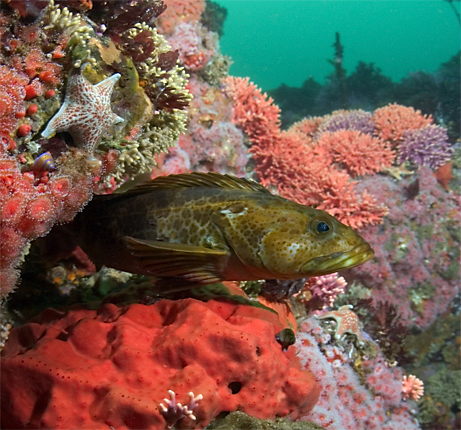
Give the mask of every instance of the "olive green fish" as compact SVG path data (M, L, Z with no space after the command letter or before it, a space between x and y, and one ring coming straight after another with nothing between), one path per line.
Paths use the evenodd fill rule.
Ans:
M126 191L104 196L96 196L75 220L79 235L79 244L96 265L103 265L125 271L165 278L182 278L191 282L207 284L225 280L295 279L326 274L353 267L368 261L374 254L369 244L353 230L323 211L301 205L272 194L260 184L246 179L212 173L191 173L156 178Z

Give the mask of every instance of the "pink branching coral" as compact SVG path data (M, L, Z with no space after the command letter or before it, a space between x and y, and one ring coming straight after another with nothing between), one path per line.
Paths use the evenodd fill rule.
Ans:
M338 273L333 273L331 274L309 278L306 282L305 289L308 289L312 296L311 300L319 301L322 305L323 309L333 306L335 299L339 294L344 294L347 283L343 277L338 275Z
M354 190L355 183L347 172L342 169L336 160L340 159L343 164L346 158L341 147L341 141L345 132L341 131L331 134L335 139L325 142L315 140L315 132L319 123L316 119L297 124L287 131L280 131L279 108L253 84L247 79L229 77L224 80L226 87L225 92L234 102L233 122L245 132L253 145L249 150L256 164L255 169L262 183L267 186L275 186L280 195L302 204L311 205L327 211L345 223L353 227L379 223L388 210L383 205L377 205L372 195L365 193L359 195ZM370 168L359 168L358 165L367 165L368 160L362 156L357 160L351 161L351 170L367 171L377 171L379 163L389 164L393 154L384 144L380 145L372 138L357 132L356 138L350 144L358 147L355 153L360 154L365 140L380 150L378 155L370 156ZM302 134L305 129L309 134Z
M367 134L364 134L359 131L342 129L333 133L327 132L322 134L317 144L320 146L324 145L332 150L334 161L343 164L349 174L353 177L360 175L372 174L382 170L383 167L390 167L395 159L395 155L388 144Z
M404 375L402 379L402 394L404 400L410 399L417 400L423 396L424 392L424 386L423 381L413 375Z
M253 144L266 145L270 145L280 135L280 108L273 103L273 99L269 98L254 84L250 82L249 78L227 77L223 82L225 85L225 92L234 102L234 108L232 120L236 124L246 133Z
M333 215L343 222L355 228L359 228L368 224L378 224L389 211L385 206L376 204L374 197L367 192L357 193L355 189L356 182L344 171L339 170L333 163L333 153L330 148L313 143L306 146L307 140L298 134L283 131L277 145L270 151L266 151L258 145L251 148L255 160L260 163L255 167L262 183L267 186L276 186L279 194L298 203L313 206L326 211Z
M448 141L448 136L445 129L437 125L432 124L416 130L411 130L404 133L399 149L399 162L409 161L414 164L420 166L428 166L434 170L449 162L453 153L453 149Z
M391 142L393 147L398 146L402 139L405 132L422 128L432 123L432 118L424 115L420 111L413 108L400 105L394 103L386 106L375 111L373 116L373 120L375 124L376 134L382 139Z
M290 127L290 131L299 133L302 135L308 136L312 138L319 128L319 126L323 123L324 119L321 117L312 117L306 118L295 123Z
M319 128L319 132L327 132L325 131L333 132L341 130L354 130L366 134L373 134L375 126L374 127L373 117L371 113L359 109L357 110L340 110L332 112L332 114L325 116L322 120Z

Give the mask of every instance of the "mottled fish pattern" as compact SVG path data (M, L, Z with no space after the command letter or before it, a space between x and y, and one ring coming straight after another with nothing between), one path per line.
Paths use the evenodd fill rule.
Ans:
M96 196L76 219L75 224L79 233L79 244L95 263L134 273L156 276L162 278L182 278L192 282L205 284L226 280L295 279L326 274L356 266L369 260L374 254L369 244L353 230L325 212L293 202L272 194L260 184L241 178L213 173L191 173L156 178L127 190L106 196Z

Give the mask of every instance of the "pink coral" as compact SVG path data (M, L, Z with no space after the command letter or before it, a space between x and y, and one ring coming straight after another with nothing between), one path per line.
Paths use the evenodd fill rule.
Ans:
M419 129L432 123L432 117L423 115L420 111L413 108L400 105L394 103L378 109L374 112L373 119L375 126L375 132L383 140L391 142L394 147L399 145L406 131Z
M234 102L232 121L240 127L248 136L252 142L261 145L266 145L275 144L275 140L280 135L280 108L273 103L273 99L267 97L267 95L262 93L260 89L246 78L229 77L223 80L225 87L225 92Z
M321 327L318 320L310 317L299 326L296 345L297 353L301 360L303 367L313 372L321 388L320 398L313 410L300 419L304 421L311 421L328 430L416 430L420 428L412 418L410 406L401 400L402 384L401 380L402 370L396 367L392 368L386 365L378 348L376 358L359 360L359 364L349 357L346 351L351 349L351 345L344 343L335 345L333 340Z
M390 167L395 159L395 155L388 144L367 134L354 130L340 130L332 133L328 132L322 133L317 143L320 146L325 146L333 151L333 157L335 162L342 163L345 167L348 173L352 176L371 174L382 171L383 167Z
M305 118L302 120L294 123L289 129L290 132L298 132L302 135L308 136L311 138L313 138L323 120L323 117L312 117L310 118Z
M17 275L15 268L19 263L20 257L26 244L30 241L46 234L55 223L68 221L72 219L77 211L88 201L92 194L92 173L91 160L87 159L87 155L76 150L64 154L57 160L58 168L54 173L26 171L22 173L16 157L5 155L5 148L0 148L0 235L2 239L0 246L0 297L6 296L15 286Z
M340 294L344 294L347 283L343 277L338 275L338 273L334 273L316 277L312 277L307 280L304 288L310 292L312 299L320 303L322 308L324 309L333 305L335 298Z
M255 169L262 183L267 186L275 186L280 195L302 204L315 206L330 213L346 224L356 228L369 224L378 224L387 213L387 208L382 205L378 205L371 194L364 192L360 194L354 190L355 183L347 172L342 169L339 162L348 161L353 171L372 172L380 168L380 163L389 164L393 154L385 144L380 144L375 140L356 131L339 131L328 135L336 138L315 139L314 131L319 121L315 120L294 126L287 132L280 131L279 108L273 104L273 100L269 98L247 79L229 77L224 82L226 86L225 91L234 102L233 122L239 126L248 136L252 144L250 151L256 164ZM346 155L341 143L346 132L346 139L353 147L358 159ZM381 150L375 154L363 154L363 145L368 143ZM307 131L307 135L302 133L303 129Z
M419 166L428 166L435 169L449 162L453 154L453 147L448 141L448 135L445 129L437 125L430 125L416 130L411 130L406 132L398 149L399 155L399 163L408 161Z
M192 21L200 21L200 18L205 9L205 0L163 0L167 7L165 11L160 16L158 19L158 27L163 34L171 34L180 23Z
M264 309L213 300L205 303L192 299L174 301L162 300L150 306L136 304L121 308L111 304L104 305L99 311L76 310L65 313L50 309L31 322L12 331L3 351L1 371L2 382L2 428L123 428L163 429L182 414L178 407L169 423L161 402L169 389L183 405L193 391L204 397L193 410L195 420L188 414L182 415L180 426L202 429L216 416L225 411L241 410L257 418L272 418L289 415L293 418L307 414L316 403L320 392L311 372L301 370L293 346L284 351L274 336L283 329L275 314Z
M423 381L413 375L404 375L402 381L402 393L405 400L410 398L414 400L418 400L424 393L424 386Z

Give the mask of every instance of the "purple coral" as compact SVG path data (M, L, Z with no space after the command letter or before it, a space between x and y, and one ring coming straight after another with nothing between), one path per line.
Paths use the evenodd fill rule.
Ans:
M398 149L399 155L399 163L409 161L419 166L426 166L435 169L445 164L450 160L453 150L448 141L448 136L445 129L437 125L430 125L416 130L410 130L404 133L403 139Z
M340 111L336 111L326 117L325 121L320 125L319 130L323 132L327 131L332 132L338 131L343 129L359 131L366 134L373 134L375 128L371 113L358 109L360 110Z

